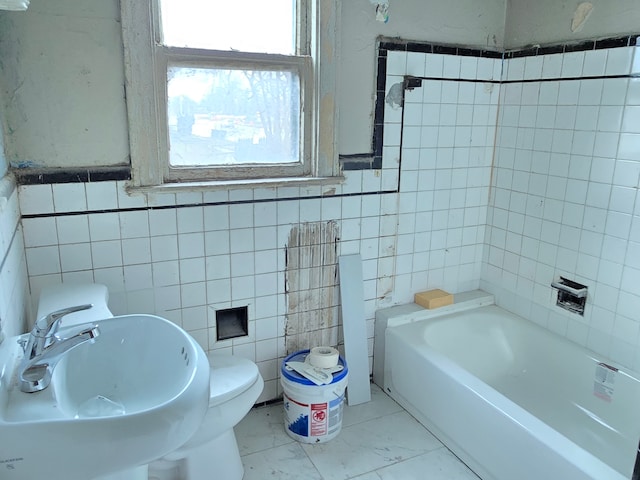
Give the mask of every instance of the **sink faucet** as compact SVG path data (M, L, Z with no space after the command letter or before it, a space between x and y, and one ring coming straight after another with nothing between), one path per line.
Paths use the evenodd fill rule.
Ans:
M90 323L79 325L75 328L66 330L64 339L57 334L62 318L66 315L91 308L92 304L85 304L55 311L37 320L24 347L24 355L20 369L19 379L21 391L28 393L38 392L48 387L55 367L63 354L78 345L95 339L100 333L97 325Z

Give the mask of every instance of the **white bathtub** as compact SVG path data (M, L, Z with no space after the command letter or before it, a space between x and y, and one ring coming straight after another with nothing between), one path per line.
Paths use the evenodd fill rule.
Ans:
M618 369L610 362L524 319L493 305L421 321L419 310L413 311L408 323L396 326L391 316L385 329L383 388L433 433L484 480L535 480L546 479L587 480L620 480L631 479L640 437L640 383L635 373Z

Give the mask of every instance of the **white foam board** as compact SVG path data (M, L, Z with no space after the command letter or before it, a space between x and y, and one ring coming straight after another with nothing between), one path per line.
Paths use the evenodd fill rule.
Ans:
M365 319L364 297L361 259L359 254L340 256L338 260L342 317L344 340L345 357L348 367L347 405L355 405L367 402L371 400L367 338Z

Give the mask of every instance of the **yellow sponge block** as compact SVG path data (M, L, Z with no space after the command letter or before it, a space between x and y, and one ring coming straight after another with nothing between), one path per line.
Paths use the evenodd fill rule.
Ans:
M452 304L454 300L453 295L445 291L437 289L416 293L414 297L414 302L423 307L429 309L433 309Z

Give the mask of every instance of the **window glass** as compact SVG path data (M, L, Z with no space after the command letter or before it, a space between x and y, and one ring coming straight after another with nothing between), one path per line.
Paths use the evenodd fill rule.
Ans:
M213 166L268 163L285 164L299 162L300 126L300 89L298 76L291 71L202 68L170 66L168 70L168 103L167 107L171 166Z
M169 46L221 50L281 54L290 55L295 54L296 14L295 8L296 0L278 0L274 1L256 0L160 0L161 12L162 44Z

